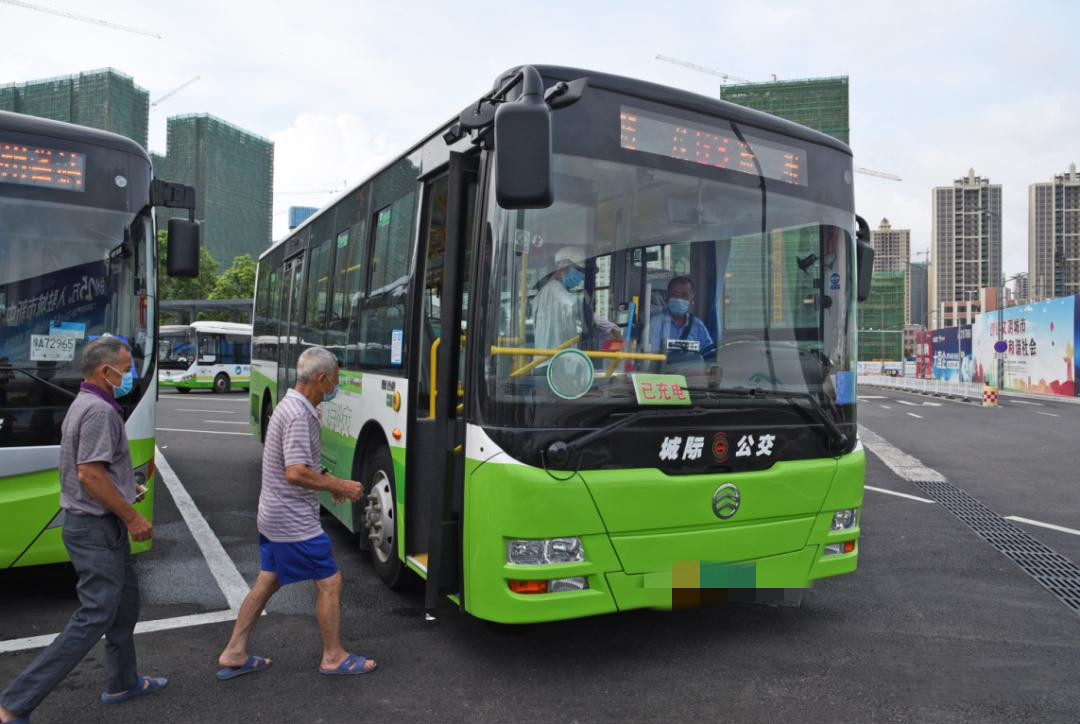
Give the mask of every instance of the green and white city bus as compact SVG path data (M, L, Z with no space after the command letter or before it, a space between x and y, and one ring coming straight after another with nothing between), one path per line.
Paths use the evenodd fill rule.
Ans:
M131 392L118 400L124 413L137 480L148 484L148 496L135 507L151 519L153 507L154 410L156 394L156 265L153 205L193 205L192 189L154 180L147 152L134 141L112 133L0 111L0 522L0 569L65 561L68 555L62 543L58 475L60 424L83 379L78 362L83 344L105 333L123 338L131 346L135 383ZM197 226L177 218L170 222L170 262L178 262L181 247L197 246ZM150 547L145 543L133 546L140 551Z
M865 456L855 434L855 300L869 290L867 226L853 214L852 151L831 137L759 112L658 85L583 70L524 66L500 76L490 94L303 224L260 257L255 304L250 416L255 434L263 435L275 404L295 379L295 360L307 345L326 345L342 362L341 394L321 407L324 465L337 476L362 480L368 492L362 504L322 504L371 549L376 570L389 585L397 585L409 568L425 580L428 611L447 596L476 617L504 623L546 621L645 607L666 608L736 594L758 598L856 570Z
M225 393L234 388L247 389L250 375L252 325L248 324L212 321L196 321L189 325L162 325L159 330L158 350L159 386L166 388L175 388L178 392L186 393L193 389L210 389L217 393Z

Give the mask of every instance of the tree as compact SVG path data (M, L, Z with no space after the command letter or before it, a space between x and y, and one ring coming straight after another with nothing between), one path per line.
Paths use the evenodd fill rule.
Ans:
M159 230L157 239L158 253L158 294L160 300L170 300L191 299L200 300L209 298L218 276L219 264L204 245L200 245L200 268L198 277L193 279L177 277L170 277L167 273L166 259L167 255L167 231Z
M208 299L222 300L227 299L253 299L255 288L256 264L250 254L244 254L234 258L231 266L218 276Z

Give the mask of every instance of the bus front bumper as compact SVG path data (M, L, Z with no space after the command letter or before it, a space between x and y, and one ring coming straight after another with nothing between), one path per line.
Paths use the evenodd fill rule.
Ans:
M806 589L818 580L856 571L860 527L831 530L835 511L861 507L865 462L862 450L837 460L803 461L757 474L724 476L748 490L746 505L753 504L754 489L775 491L783 480L817 487L812 511L783 515L764 515L741 522L648 529L619 523L619 516L631 523L646 518L635 510L646 504L646 496L635 501L634 474L649 477L648 471L622 471L607 492L591 478L590 484L565 482L555 485L542 470L537 477L528 466L477 466L466 490L466 518L473 522L465 530L465 609L473 615L501 623L525 623L558 620L643 608L670 609L730 600L782 602L784 589ZM584 554L583 562L522 565L508 562L508 541L548 539L554 535L578 537ZM674 507L688 509L701 495L692 476L680 481L663 480ZM604 497L617 495L623 507L618 511L604 507ZM573 580L580 590L545 591ZM648 514L657 519L665 513L655 507ZM675 490L685 484L687 499Z

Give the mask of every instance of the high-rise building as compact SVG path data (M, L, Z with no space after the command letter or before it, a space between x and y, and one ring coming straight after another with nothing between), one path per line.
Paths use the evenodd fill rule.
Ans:
M318 211L318 207L297 206L290 206L288 209L288 229L291 231L296 228L315 213Z
M1066 173L1055 175L1052 181L1045 183L1036 183L1029 186L1028 279L1031 301L1071 295L1080 292L1080 175L1072 163Z
M926 328L928 324L928 262L914 262L909 264L908 271L908 288L909 292L906 318L908 323Z
M903 304L905 325L912 323L911 301L912 297L912 275L907 271L910 264L910 229L893 229L887 218L883 218L877 230L871 230L870 243L875 251L873 270L877 272L906 272Z
M723 100L766 112L801 124L835 137L845 143L849 143L849 85L847 76L730 85L722 87L720 94Z
M159 176L195 187L196 196L196 217L203 225L203 243L224 268L237 256L248 253L255 259L271 243L272 201L274 147L272 142L208 114L191 114L171 117L167 120L167 152L164 162L165 169L157 171ZM180 215L172 210L158 209L159 218Z
M0 86L0 110L14 112L82 125L113 132L128 137L146 148L148 140L149 95L146 90L136 85L131 77L111 68L83 72L73 75Z
M931 244L929 299L930 328L942 327L946 316L945 303L977 302L980 288L999 286L1002 272L1001 186L975 174L974 170L969 170L968 176L954 180L951 186L937 187L932 190ZM951 317L960 309L954 307Z

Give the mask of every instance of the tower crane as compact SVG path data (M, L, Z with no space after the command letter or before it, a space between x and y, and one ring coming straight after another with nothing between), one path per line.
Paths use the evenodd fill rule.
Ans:
M48 14L64 18L108 28L146 36L161 40L162 36L156 33L87 16L77 14L51 7L17 0L0 0L0 3Z
M733 75L717 69L685 61L664 55L659 54L654 57L659 61L667 62L721 78L722 82L721 89L729 81L744 83L752 83L753 81ZM897 174L860 167L855 167L853 172L861 174L898 182L903 180ZM774 82L778 80L775 72L772 76Z
M155 108L162 102L201 79L201 76L196 76L176 87L150 103L150 108Z

